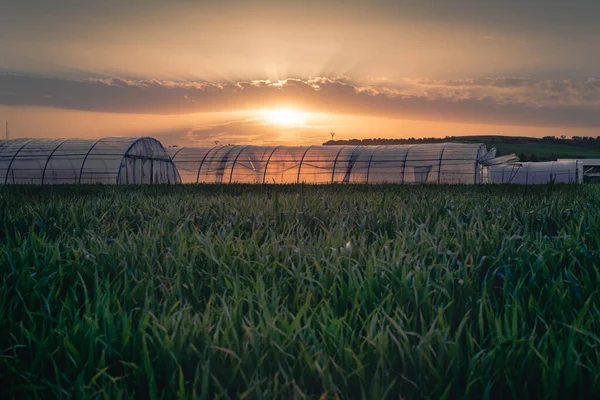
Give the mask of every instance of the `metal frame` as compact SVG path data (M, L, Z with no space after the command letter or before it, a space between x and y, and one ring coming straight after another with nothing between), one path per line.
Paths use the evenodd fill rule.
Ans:
M202 167L208 155L214 150L219 148L218 146L214 146L207 151L202 160L199 166L198 170L196 183L198 184L199 182L199 178ZM223 147L222 145L221 147Z
M182 147L178 149L171 157L172 161L179 153L179 152L185 148L187 147ZM168 155L168 152L167 153Z
M360 148L360 146L355 146L350 155L350 156L347 168L346 167L346 172L342 181L342 183L349 183L353 168L356 162L356 161L362 152L363 149Z
M298 185L300 183L300 179L301 169L306 155L311 148L315 146L309 146L305 151L300 161L299 168L298 167L297 181Z
M331 181L332 185L334 183L335 175L335 171L338 159L341 152L343 151L344 147L341 147L338 152L335 159L332 170L332 176Z
M83 184L83 170L86 166L89 159L98 144L103 143L110 147L111 151L118 151L109 155L105 150L93 155L109 157L109 164L102 164L109 168L105 170L93 169L89 171L90 177L101 175L112 183L118 184L122 182L121 175L123 168L123 158L151 160L151 183L154 183L154 173L160 170L160 177L171 183L170 175L172 171L175 182L180 182L180 176L173 161L162 144L157 140L151 137L133 138L119 138L108 137L95 140L81 140L65 138L57 139L13 139L6 141L0 141L0 149L5 150L11 144L12 149L5 159L10 161L6 167L4 184L7 184L12 171L14 177L13 165L15 161L32 159L36 161L39 168L27 168L32 165L28 163L18 171L36 171L34 180L39 179L39 184L47 184L46 179L49 165L52 160L66 160L72 173L68 175L75 181L65 180L77 184ZM141 142L145 143L156 157L141 155L130 155L131 150ZM76 143L75 147L70 154L58 154L58 149L70 143ZM33 148L31 156L19 158L21 151L33 145L38 147ZM113 181L114 165L117 175ZM120 162L117 169L116 162ZM75 164L79 162L79 167Z
M275 147L269 156L269 157L266 163L263 175L263 182L261 183L265 184L266 177L268 166L273 155L278 149L282 147L283 146L278 146L276 147Z
M150 184L153 184L154 182L154 159L151 159L150 162ZM140 183L143 184L143 182ZM143 165L143 160L142 163Z
M81 165L79 178L78 180L78 184L81 184L81 181L83 169L86 161L89 155L98 143L105 139L99 139L92 145L86 154L83 160Z
M406 163L410 152L415 145L410 145L410 147L408 148L403 161L402 180L402 184L406 183L405 182Z
M125 163L125 176L126 180L125 184L129 185L128 167L128 163ZM120 177L120 172L118 176ZM135 160L134 158L134 162L135 164ZM135 176L134 177L135 179Z
M54 154L62 145L68 141L68 139L65 139L54 148L48 157L45 164L41 180L41 184L43 185L44 183L47 167L51 159Z
M11 167L16 157L20 152L23 148L33 141L35 139L30 139L24 144L14 153L10 163L9 164L6 171L5 180L4 184L7 184L8 178L9 173L11 169Z
M366 184L370 183L369 182L369 179L371 166L372 160L376 150L383 146L380 145L378 145L374 147L370 156L367 171L366 180Z
M508 183L510 184L516 176L517 175L519 170L522 168L520 162L518 166L517 167L517 163L514 163L511 170L511 174Z
M217 168L217 172L215 176L215 183L222 183L223 177L225 173L225 168L229 159L229 156L235 148L240 147L239 145L234 145L229 148L221 158L221 159Z
M257 177L260 172L251 158L249 158L248 161L251 167L252 175L254 180L253 183L256 184L258 183ZM253 161L256 161L262 163L265 155L271 148L267 146L260 146L263 147L263 151L258 160L258 158ZM251 146L246 146L249 147Z
M478 148L474 165L474 184L477 184L477 176L479 161L480 157L479 154L482 148L486 148L484 144L481 144Z
M170 156L172 164L171 164L173 171L175 182L176 183L182 183L181 175L180 175L178 170L175 164L175 157L185 148L187 147L183 146L178 149L173 155L174 156ZM169 179L168 177L167 175L167 179Z
M440 184L441 182L441 168L443 157L444 152L447 146L447 142L443 147L441 151L439 160L438 169L438 182L436 183Z
M128 152L133 148L134 144L135 145L139 142L144 140L146 138L140 138L135 140L134 140L123 153L121 162L117 171L116 183L119 184L121 181L120 175L123 164L123 159L128 158L139 159L137 158L143 159L148 158L152 159L152 157L136 156L127 157ZM136 183L135 180L135 174L134 177L134 184ZM135 166L135 160L134 162L134 168ZM86 157L87 159L87 154ZM83 168L83 163L82 166Z
M174 157L171 157L166 149L163 144L159 141L151 137L146 138L156 142L157 142L164 152L168 157L168 161L170 162L174 172L174 177L175 183L181 182L181 177L174 163L173 158ZM169 175L168 171L168 167L167 170L167 181L169 185L170 183ZM174 154L176 155L183 147ZM164 160L158 159L154 159L157 160L162 161Z
M231 168L229 184L230 183L231 185L233 173L234 171L235 165L241 153L248 147L249 147L247 144L246 146L242 146L241 150L239 151L234 160Z
M9 143L10 140L5 140L7 139L0 141L0 152L4 146Z
M132 173L133 177L133 184L136 184L136 160L134 159L133 165L133 169ZM129 182L128 183L129 185Z

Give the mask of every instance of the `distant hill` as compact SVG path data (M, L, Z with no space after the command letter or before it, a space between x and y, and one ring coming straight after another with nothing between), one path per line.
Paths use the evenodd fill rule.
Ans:
M380 138L368 139L359 139L326 141L323 145L388 145L434 143L451 142L474 143L485 143L488 149L495 147L499 156L513 153L517 155L521 161L551 161L560 158L600 158L600 137L583 137L575 136L570 139L563 137L559 138L552 136L540 138L505 136L495 135L493 136L449 136L442 138L423 138L389 139Z

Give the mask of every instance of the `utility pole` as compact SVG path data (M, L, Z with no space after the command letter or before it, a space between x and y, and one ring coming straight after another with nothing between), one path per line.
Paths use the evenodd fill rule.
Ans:
M335 132L330 132L331 137L331 141L333 142L335 134Z
M218 140L214 140L215 146L218 146L219 141Z
M5 139L8 140L8 122L6 122L5 133Z

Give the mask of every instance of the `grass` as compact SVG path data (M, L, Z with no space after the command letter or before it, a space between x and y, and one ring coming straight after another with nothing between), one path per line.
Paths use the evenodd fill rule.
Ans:
M0 333L0 393L3 398L342 398L598 398L600 394L600 185L518 187L476 186L226 186L158 187L0 187Z

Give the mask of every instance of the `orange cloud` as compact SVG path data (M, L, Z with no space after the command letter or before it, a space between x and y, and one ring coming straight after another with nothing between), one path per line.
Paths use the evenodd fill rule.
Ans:
M600 80L591 78L584 80L538 80L508 77L450 80L403 80L395 85L360 85L345 77L336 78L318 77L310 79L260 80L229 82L177 82L152 79L142 80L126 80L120 78L73 80L5 74L0 76L0 105L30 105L101 112L155 114L181 114L289 107L324 113L399 118L421 120L508 125L594 127L600 126Z

